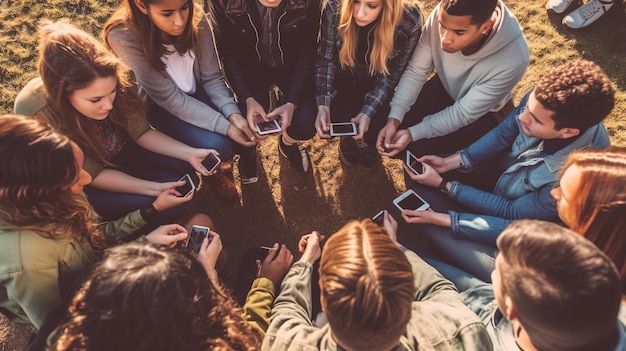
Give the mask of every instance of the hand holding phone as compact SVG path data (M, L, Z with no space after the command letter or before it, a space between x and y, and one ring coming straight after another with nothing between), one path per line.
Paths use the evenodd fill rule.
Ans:
M372 221L378 225L381 226L385 225L384 224L384 210L379 211L376 215L372 217Z
M175 188L175 189L180 195L180 197L186 197L190 195L195 191L196 187L190 175L186 174L178 180L181 181L185 181L185 184Z
M259 135L264 135L278 133L282 131L282 129L280 125L276 119L273 119L275 120L258 122L256 124L257 131Z
M221 162L221 160L215 153L211 152L201 163L207 170L210 173L217 169L217 168Z
M330 123L330 136L336 137L337 136L354 136L358 134L356 124L352 122L343 122L339 123Z
M410 210L419 211L423 211L427 210L430 206L425 200L418 195L411 189L410 189L405 192L393 200L394 205L401 211L405 209Z
M186 245L187 247L197 254L200 250L200 248L205 238L207 238L210 232L210 228L203 226L193 225L189 234L187 238Z
M277 250L276 256L280 250L280 245L276 248L269 246L262 246L264 245L260 246L258 252L257 257L258 261L259 259L262 263L271 251Z
M416 156L409 151L407 149L406 154L406 158L405 162L408 168L412 170L416 175L420 175L424 173L424 167L422 163L423 162L418 161Z

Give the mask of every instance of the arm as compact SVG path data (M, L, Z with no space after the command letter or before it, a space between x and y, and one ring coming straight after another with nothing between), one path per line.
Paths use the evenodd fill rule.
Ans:
M91 184L95 187L107 191L111 191L125 193L136 194L156 197L165 190L175 188L177 182L169 182L161 183L140 179L114 169L103 169L93 180Z
M337 27L338 20L337 15L338 8L340 4L338 0L329 0L325 6L322 15L320 33L321 36L318 45L317 56L315 68L315 82L316 102L318 106L330 106L331 101L334 91L334 80L337 68L336 63L338 54L335 45L338 36Z
M226 135L230 122L219 112L214 110L206 104L192 97L181 91L165 72L158 72L148 64L143 52L142 46L128 29L118 26L110 31L106 39L113 51L132 69L141 88L145 90L152 100L164 109L186 122L198 127Z
M146 149L155 153L167 156L188 162L198 171L204 175L209 175L201 164L201 162L212 152L218 155L220 154L216 150L193 148L170 137L162 132L155 130L149 130L143 134L136 141L137 144Z
M247 295L246 301L243 307L244 313L244 318L249 325L262 337L264 337L270 323L270 315L275 296L275 287L273 282L267 278L257 278L253 281L252 286Z
M444 278L439 272L429 265L413 252L401 246L401 249L411 264L413 270L414 282L416 290L415 301L423 301L431 299L437 294L443 291L450 291L455 293L450 296L459 299L462 303L462 298L458 294L456 289L452 283Z
M131 238L132 234L148 223L141 215L140 210L136 210L116 220L112 221L103 222L98 225L98 229L103 233L107 247L124 242L128 242Z

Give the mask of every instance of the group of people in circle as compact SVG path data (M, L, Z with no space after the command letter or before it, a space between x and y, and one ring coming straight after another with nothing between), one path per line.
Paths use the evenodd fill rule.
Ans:
M38 73L15 98L15 113L0 118L0 310L10 318L31 323L39 330L29 348L59 350L586 350L626 350L625 316L621 309L626 266L624 236L626 232L626 148L612 147L602 121L614 108L614 90L608 76L592 61L577 60L549 69L515 107L510 94L529 64L530 55L523 31L512 12L500 0L442 0L424 21L417 2L410 0L217 0L200 4L190 0L125 0L103 27L103 42L67 22L41 22ZM297 259L287 246L274 244L266 258L258 259L256 275L241 306L219 279L218 272L226 264L220 237L210 217L200 212L177 224L194 194L180 194L181 175L188 174L192 183L206 182L219 198L229 202L238 198L231 169L236 158L241 187L257 183L257 144L267 137L256 124L276 120L281 132L277 150L297 173L307 173L312 167L304 142L315 136L330 139L333 123L354 123L355 135L342 136L338 143L340 160L347 167L373 168L384 157L403 157L409 150L422 165L419 173L404 165L407 184L431 206L428 210L403 209L401 215L415 234L428 237L429 247L397 242L398 221L386 210L380 226L369 219L350 222L329 236L313 231L300 238ZM212 228L195 254L183 246L193 225ZM220 167L209 170L202 163L211 153L221 158Z

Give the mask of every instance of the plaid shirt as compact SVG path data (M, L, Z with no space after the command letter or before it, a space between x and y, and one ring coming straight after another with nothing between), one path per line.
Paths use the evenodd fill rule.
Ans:
M380 74L376 75L374 86L365 96L363 106L360 112L372 117L381 106L389 99L397 84L417 44L422 31L422 15L420 9L416 6L406 8L402 18L396 28L395 33L393 50L387 64L390 73L386 75ZM341 38L338 29L339 18L340 0L329 0L323 11L321 29L321 38L318 44L318 48L315 77L317 105L330 106L331 100L336 94L334 82L338 70L342 70L338 60L338 54L342 44Z

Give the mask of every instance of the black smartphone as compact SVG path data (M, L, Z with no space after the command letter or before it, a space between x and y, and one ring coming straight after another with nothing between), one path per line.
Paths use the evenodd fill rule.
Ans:
M196 188L189 174L185 174L179 181L185 180L185 184L175 188L176 191L181 194L180 197L185 197L190 195Z
M212 152L200 163L208 170L206 171L211 172L215 170L221 162L221 160L217 155Z
M372 221L378 225L381 226L385 225L384 224L384 210L379 211L376 215L372 217Z
M199 253L202 244L204 240L209 234L210 228L203 226L193 225L189 234L187 238L186 246L194 252Z
M406 155L406 159L405 163L414 173L419 175L424 173L424 169L423 164L419 161L417 159L411 152L407 150Z
M277 250L280 251L280 246L281 248L280 244L277 249L276 249L272 246L260 246L258 251L257 258L259 260L262 262L263 262L270 252L270 251Z

